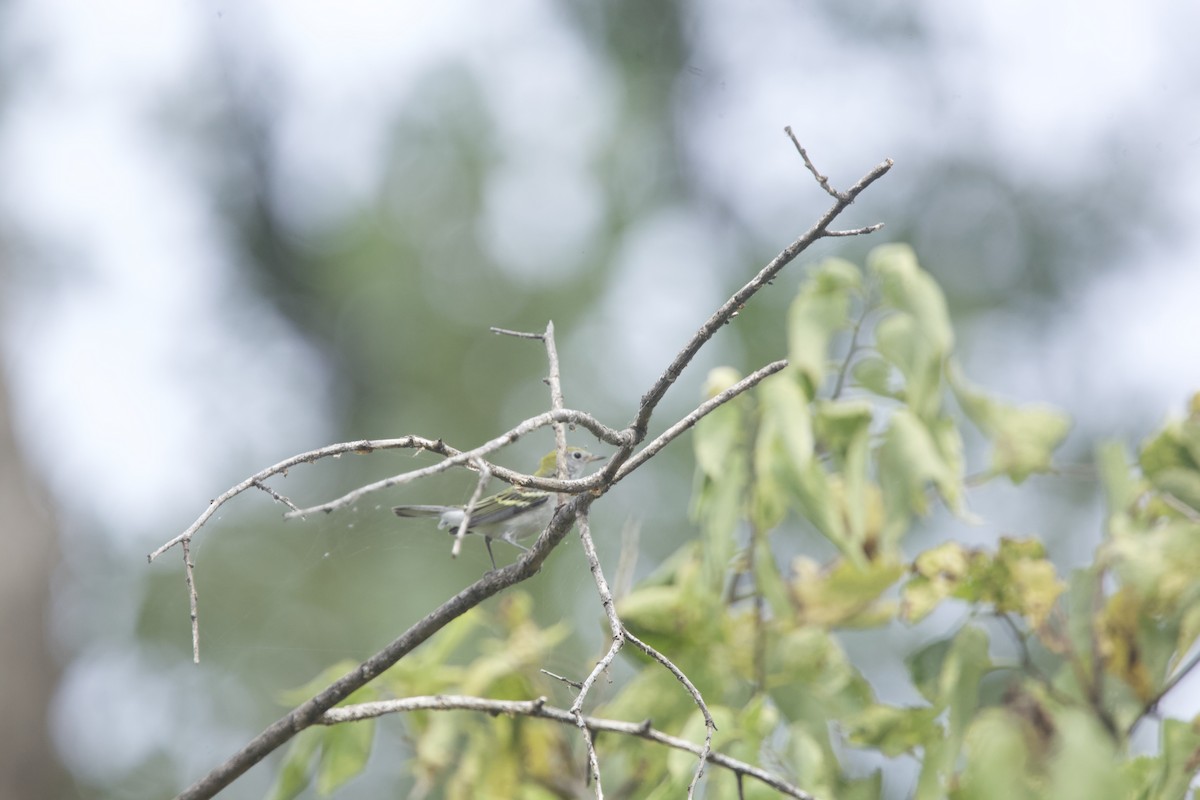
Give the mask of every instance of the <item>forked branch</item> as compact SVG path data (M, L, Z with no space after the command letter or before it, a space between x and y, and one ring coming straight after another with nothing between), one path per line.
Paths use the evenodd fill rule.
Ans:
M697 687L664 656L629 633L617 616L587 530L586 515L592 503L707 414L787 366L786 360L769 364L687 414L635 455L634 451L645 440L651 418L663 397L703 346L790 262L821 237L868 234L880 225L838 231L829 226L868 186L888 172L893 163L886 159L843 193L832 189L796 141L806 166L835 202L808 231L786 247L705 321L644 395L629 426L622 430L610 429L585 412L563 409L552 324L543 335L499 330L495 332L545 341L549 360L552 410L526 420L497 438L469 450L456 449L441 440L415 436L344 443L296 455L262 471L224 492L183 532L150 554L150 561L177 544L184 547L190 597L193 602L193 637L199 642L188 543L221 505L250 488L259 487L290 507L285 519L345 508L367 494L407 483L454 467L471 465L511 484L562 493L567 496L531 549L512 565L489 572L453 596L372 657L267 728L233 756L181 794L181 798L210 798L301 730L313 724L329 724L339 719L333 707L383 672L455 618L504 589L532 577L577 521L613 634L613 645L582 685L571 710L550 714L539 700L533 703L547 716L575 724L583 730L599 796L599 767L590 732L622 724L583 716L581 708L591 686L626 641L642 649L680 679L702 711L708 729L703 747L652 732L648 725L633 726L632 733L695 753L700 759L688 793L693 794L707 762L733 768L739 777L751 775L790 796L806 798L810 796L749 765L728 766L733 761L711 751L714 722ZM265 485L266 479L285 474L291 467L330 456L404 448L431 451L445 457L440 463L386 478L319 505L301 508ZM508 470L487 460L489 455L538 428L554 425L561 469L565 447L564 424L578 425L617 449L600 472L578 481L544 478ZM498 702L473 699L474 703Z

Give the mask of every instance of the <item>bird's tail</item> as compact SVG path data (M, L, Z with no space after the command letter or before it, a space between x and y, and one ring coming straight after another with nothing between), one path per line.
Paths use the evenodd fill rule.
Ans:
M402 505L393 507L393 511L397 516L404 517L421 517L440 516L451 508L446 506L430 505Z

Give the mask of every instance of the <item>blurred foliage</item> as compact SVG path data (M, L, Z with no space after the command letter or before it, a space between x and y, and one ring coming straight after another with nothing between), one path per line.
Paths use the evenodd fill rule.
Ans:
M828 260L806 278L788 316L791 366L700 421L695 439L697 478L693 512L698 535L617 603L627 627L672 659L699 687L718 722L714 749L773 771L819 798L883 797L882 771L855 772L844 761L853 749L920 761L914 798L1162 798L1183 796L1200 765L1200 721L1158 720L1156 752L1133 757L1129 741L1137 726L1155 721L1158 703L1197 662L1187 658L1200 635L1200 511L1191 492L1200 479L1200 394L1185 419L1170 423L1142 447L1139 468L1118 445L1103 445L1097 455L1109 504L1104 536L1092 563L1061 576L1036 538L1003 538L994 550L972 549L952 540L910 557L900 547L917 522L939 505L966 519L963 425L975 425L993 449L991 468L979 480L1021 481L1048 470L1069 423L1052 407L1008 405L967 384L953 358L953 334L941 291L905 245L886 245L871 251L866 272L844 260ZM577 730L541 720L426 712L406 717L416 786L454 798L480 796L481 787L503 797L575 797L584 791L585 762ZM531 597L514 591L492 614L474 609L376 682L376 691L398 697L447 692L524 700L554 692L538 669L566 636L562 626L540 627L531 618ZM969 609L964 622L907 657L903 667L923 702L909 706L882 703L839 644L835 631L852 627L876 632L879 658L887 658L886 625L914 622L951 603ZM639 721L696 741L703 739L703 721L688 695L665 669L627 648L614 695L595 709L595 715ZM695 768L694 758L631 738L604 736L598 746L606 787L614 796L682 797ZM363 764L364 742L333 727L298 739L280 777L280 787L334 786ZM829 562L780 558L781 540L796 535L795 519L836 548ZM747 779L743 796L730 773L709 768L705 797L769 797L774 793ZM1019 641L1016 658L996 657L992 639L998 631ZM710 375L710 395L738 380L736 371L722 367Z

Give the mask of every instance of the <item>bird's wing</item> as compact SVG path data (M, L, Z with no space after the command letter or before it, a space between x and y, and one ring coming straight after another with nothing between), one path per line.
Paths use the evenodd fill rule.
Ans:
M506 502L498 496L491 498L477 506L474 510L471 517L471 528L487 526L502 523L530 509L542 506L551 499L548 493L539 493L535 497L526 496L522 497L520 502Z

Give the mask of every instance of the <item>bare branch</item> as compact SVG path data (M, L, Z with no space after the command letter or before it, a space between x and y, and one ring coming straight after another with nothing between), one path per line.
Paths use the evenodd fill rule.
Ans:
M824 235L828 237L848 237L869 234L877 231L885 227L883 222L852 229L840 230L827 230Z
M623 479L656 454L672 441L717 408L753 387L766 378L788 367L788 360L782 359L762 367L700 405L661 434L619 468L613 479L614 483Z
M600 675L607 671L626 641L632 642L674 674L686 687L702 713L706 724L706 736L697 769L689 785L687 797L691 800L704 771L704 765L711 750L712 735L716 729L716 725L700 692L681 670L676 667L670 660L629 632L617 614L613 597L601 568L591 535L587 515L582 512L577 519L581 541L610 627L612 643L606 655L600 659L584 681L575 700L568 711L575 716L576 724L586 731L586 727L582 714L582 707L591 688ZM599 767L593 746L588 736L589 763L593 766L594 777L599 787Z
M491 472L486 463L479 459L472 459L471 464L479 473L479 477L472 495L463 510L463 517L455 534L451 554L456 559L461 551L461 545L470 527L471 518L475 508L482 496L483 492L491 477Z
M195 587L194 564L191 557L189 540L183 540L182 548L185 571L185 581L189 597L189 601L194 663L199 664L199 637L198 614L198 595Z
M844 194L839 192L831 187L827 177L819 172L811 160L805 149L794 134L791 126L785 126L784 130L787 136L790 138L802 159L804 164L814 177L818 183L828 194L836 199L844 199Z
M552 411L561 411L564 407L564 398L561 386L560 369L554 334L554 327L553 322L549 321L545 332L542 337L547 352L548 368L548 375L546 381L550 389ZM566 432L562 422L555 422L553 426L555 435L555 447L557 455L556 464L556 477L564 480L567 476L566 462L567 458ZM564 501L560 494L559 503Z
M706 731L705 741L700 754L700 762L689 788L688 799L692 798L696 786L703 775L703 769L711 750L712 739L717 727L711 713L698 689L687 676L664 655L637 637L625 628L625 639L665 667L685 686L700 710L705 721Z
M612 640L607 653L596 664L580 686L577 696L569 710L584 735L592 778L596 784L598 797L602 797L600 769L593 739L582 712L582 707L592 687L601 674L607 671L624 644L624 627L616 615L614 602L601 568L590 533L590 526L586 515L579 515L578 524L580 537L606 616L609 621Z
M330 725L375 718L388 714L428 711L471 710L493 715L502 714L546 719L570 725L577 723L573 712L548 705L544 696L531 701L506 701L454 695L416 697L351 705L331 709L315 721L319 724ZM767 771L709 749L706 755L704 747L654 729L648 722L636 723L586 716L583 720L590 731L600 731L633 736L704 757L707 762L731 771L740 776L751 777L786 796L803 800L816 800L812 795Z
M543 333L516 331L493 326L488 329L493 333L500 335L505 335L520 338L543 340L544 336Z
M826 189L835 197L835 202L810 229L782 251L765 266L746 284L728 299L697 331L641 400L638 412L631 426L637 441L641 441L647 431L649 420L661 399L701 348L760 290L765 286L788 264L813 243L828 234L828 227L865 189L891 169L893 162L888 158L869 172L844 193ZM813 169L819 183L826 180Z
M558 509L550 525L529 551L512 564L486 573L413 625L398 638L325 689L272 724L232 756L178 796L179 800L199 800L212 797L299 732L320 720L322 715L389 668L447 624L499 592L536 575L547 556L569 532L578 514L585 512L595 498L591 493L574 497Z
M280 474L285 474L291 467L332 456L338 456L348 453L367 453L383 449L408 448L424 449L443 454L458 453L441 442L412 436L408 436L397 439L377 440L361 440L331 445L293 456L259 472L227 490L211 502L206 510L183 532L148 555L148 560L152 561L170 548L192 537L213 515L225 503L250 488L258 486L267 478Z
M686 687L704 716L707 733L702 747L653 731L647 722L628 731L699 755L699 766L688 790L691 798L708 762L723 765L741 775L750 775L795 798L810 796L772 776L711 752L715 723L697 687L671 661L628 631L618 618L588 531L586 516L591 503L708 413L787 365L783 360L766 366L704 403L633 456L632 449L646 438L649 422L662 398L699 350L762 288L812 243L825 236L870 233L878 225L851 231L829 231L829 225L864 190L893 166L890 159L875 167L846 192L834 192L801 149L801 155L818 181L837 201L812 228L776 256L708 318L642 398L630 428L619 431L605 426L588 414L563 408L552 322L541 335L493 328L496 333L544 341L550 363L552 410L526 420L505 433L471 450L461 451L438 440L416 437L343 443L297 455L260 472L218 496L188 529L149 555L150 561L177 543L183 547L195 621L196 617L189 548L190 539L224 503L252 486L264 489L291 508L285 518L345 508L369 493L404 484L459 466L471 465L510 484L570 495L556 507L552 520L527 553L509 566L489 572L442 604L375 655L267 728L239 751L182 794L181 798L210 798L308 725L331 722L334 706L386 670L451 621L506 588L533 576L579 518L582 538L613 633L613 645L584 682L570 711L556 711L560 719L582 728L589 751L589 762L599 790L599 766L591 734L607 725L630 725L586 718L581 711L591 686L611 663L625 641L629 641L667 668ZM402 448L429 450L445 457L439 464L386 478L318 506L302 510L264 486L263 481L298 464L347 453ZM600 472L580 480L549 479L517 472L490 463L485 457L531 432L548 425L555 426L560 463L565 450L564 424L581 426L618 450ZM543 700L530 705L544 711ZM482 479L475 494L482 494ZM194 642L198 630L193 621Z
M582 687L581 683L550 671L543 668L544 669L539 669L540 672L550 677L566 684L578 690Z
M438 464L392 476L357 488L336 499L314 506L285 514L288 519L320 513L329 513L352 505L368 494L413 482L467 463L474 458L481 458L515 442L532 431L561 422L580 424L610 444L623 445L629 438L622 433L602 425L583 412L564 409L557 411L550 411L530 418L501 435L471 450L461 451L442 445L454 454ZM572 494L595 488L603 481L602 472L576 480L537 477L486 462L494 477L514 485Z
M298 508L291 500L277 492L262 481L254 481L253 485L271 496L276 502L280 502L292 510L298 510Z

